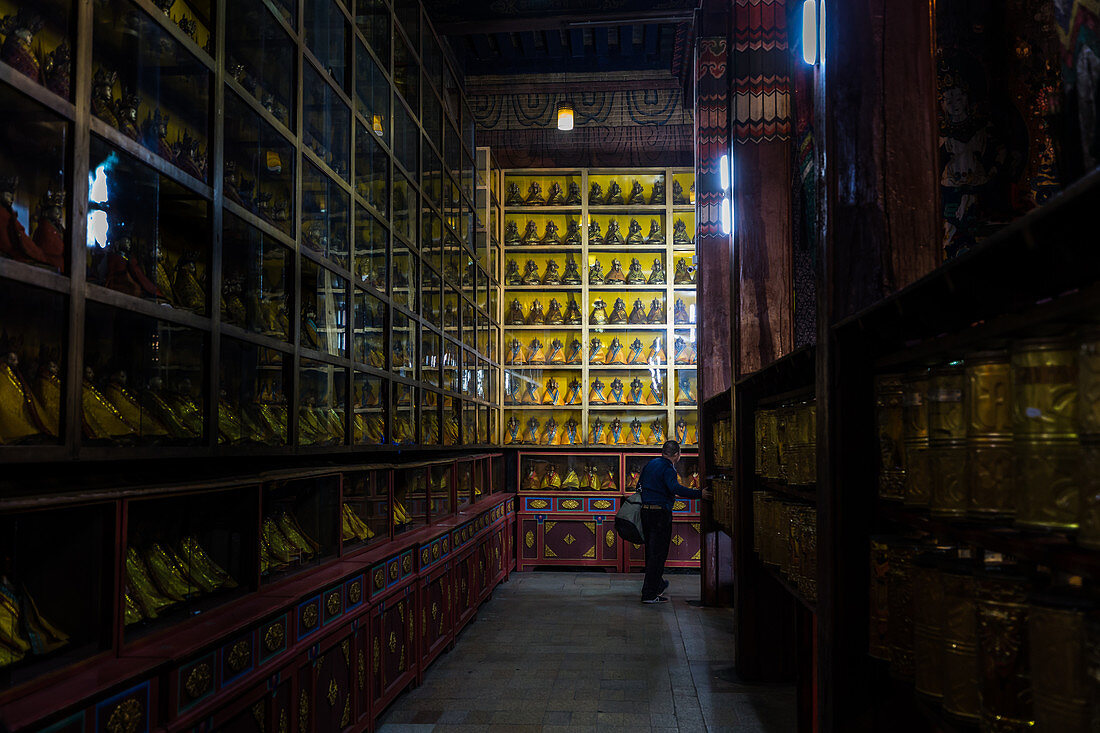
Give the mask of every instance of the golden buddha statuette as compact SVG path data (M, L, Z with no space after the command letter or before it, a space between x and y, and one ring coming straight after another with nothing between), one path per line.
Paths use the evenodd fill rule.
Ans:
M117 370L109 379L105 391L106 398L116 409L124 421L129 425L138 428L138 433L143 437L164 436L168 434L168 430L152 415L141 406L137 398L127 389L127 376L125 371Z
M618 258L612 260L611 268L604 278L604 284L609 285L624 284L626 279L626 274L622 271L621 262Z
M518 263L514 260L510 259L507 263L504 278L505 285L514 286L521 284L521 277L518 270Z
M173 287L173 292L177 300L176 304L184 308L197 312L202 312L205 308L205 290L200 281L199 266L199 257L196 252L189 250L178 260Z
M564 205L564 194L560 183L554 180L551 184L547 192L545 205L552 206Z
M536 491L539 487L539 478L536 467L532 465L528 468L521 486L521 490L526 491Z
M564 490L570 490L575 491L580 489L580 479L574 468L569 468L564 479L562 481L561 488ZM568 443L558 443L563 445Z
M549 304L545 319L546 325L562 325L565 320L561 311L560 305L556 299L552 298Z
M527 364L532 366L545 364L545 356L544 347L537 337L530 344L527 356Z
M582 243L582 235L579 221L570 218L567 222L567 230L563 242L567 246L571 246L580 247Z
M561 284L561 277L559 271L559 267L555 260L552 259L547 262L546 271L543 277L542 282L543 285L557 285Z
M580 392L581 388L581 384L579 380L575 378L569 383L565 399L564 398L563 405L577 405L581 404L581 397Z
M542 193L541 185L536 181L532 181L529 186L527 195L524 201L524 205L544 205L546 201Z
M651 344L646 356L646 364L664 364L666 360L666 356L661 337L656 337Z
M517 246L521 244L521 238L516 221L512 220L508 220L505 226L504 243L506 247Z
M674 275L674 284L679 285L693 284L693 279L685 258L678 258L676 264Z
M540 404L537 385L533 382L529 381L525 383L523 391L519 400L519 404L527 406L536 405Z
M673 242L674 246L678 245L687 246L692 244L692 239L688 234L686 224L683 219L677 219L674 221L673 238Z
M606 405L606 399L604 393L604 385L601 380L597 377L591 384L588 402L591 405Z
M631 217L628 227L628 233L625 241L627 245L641 245L645 243L645 238L642 232L640 223L635 219Z
M626 202L629 205L644 205L646 201L642 184L635 179L632 183L631 191Z
M567 325L580 325L582 321L581 312L580 314L579 306L575 300L570 300L564 316L564 323Z
M563 204L573 206L571 205L580 206L582 202L580 186L576 181L571 180L568 185L567 192Z
M620 405L625 403L624 385L621 379L616 377L612 382L606 399L608 404Z
M666 273L663 266L663 260L660 256L654 259L651 272L646 284L653 285L661 285L666 284Z
M546 384L540 402L543 405L555 405L559 404L560 394L558 385L555 379L551 377Z
M684 192L681 183L677 180L674 179L673 184L673 205L688 205L690 202Z
M549 446L558 445L559 438L558 431L558 426L552 415L543 427L538 440L538 445ZM561 476L557 473L555 465L551 465L544 477L544 482L550 488L555 490L561 488Z
M521 281L521 285L537 285L541 284L541 278L538 271L538 266L534 260L528 260L525 266L525 271Z
M646 324L646 311L641 299L636 299L631 312L628 318L628 323L637 325L638 324Z
M630 384L630 388L626 400L627 403L633 405L639 405L643 404L643 385L640 379L635 377Z
M606 311L606 303L601 299L597 299L593 304L593 310L591 315L590 322L595 325L606 325L608 322L608 317Z
M626 353L620 340L617 337L612 340L607 352L604 363L608 365L626 365Z
M623 299L617 298L613 307L613 310L609 318L608 323L618 325L625 324L628 317Z
M665 323L665 311L664 306L659 298L653 298L649 311L646 318L646 322L651 325L659 325Z
M569 257L566 262L565 270L561 278L561 284L566 285L581 285L582 281L578 269L576 262L572 257Z
M624 202L621 188L617 181L611 181L608 188L608 192L604 203L607 205L622 205Z
M541 304L539 300L536 299L532 302L530 310L526 319L526 325L532 326L545 324L545 318Z
M508 206L519 206L524 204L519 184L513 181L508 183L505 205Z
M27 387L18 369L18 355L13 351L9 351L0 363L0 444L13 444L41 434L43 422L38 415L43 411L36 398Z
M558 233L558 225L553 221L548 221L546 225L544 234L539 244L546 246L561 245L561 239Z
M602 341L597 337L593 337L590 342L589 349L589 360L590 364L604 364L606 360L606 351L603 346Z
M161 612L175 603L175 601L163 595L155 585L143 560L135 547L131 546L127 549L125 565L126 569L126 584L132 597L145 619L156 619Z
M121 414L99 391L94 384L94 373L90 367L85 367L84 381L82 389L83 411L83 425L85 436L94 439L107 439L118 440L135 434L136 426L130 425Z
M582 361L582 356L583 344L578 339L574 339L570 344L565 363L569 365L579 365Z
M601 184L594 182L591 185L589 195L589 205L601 205L603 202L603 194Z
M525 325L526 321L520 301L518 299L514 299L510 306L509 312L506 318L506 325Z
M646 283L646 278L642 270L640 262L637 258L632 258L628 273L625 282L629 285L638 285Z
M644 364L644 352L643 354L644 345L639 338L635 338L635 340L631 343L627 359L627 363L631 365L637 365Z
M659 219L651 219L651 223L649 233L645 240L648 245L659 246L657 245L663 246L665 243L665 239Z
M677 298L674 307L674 324L681 325L687 325L693 322L682 298Z
M59 436L61 389L59 367L56 361L51 359L40 366L35 388L41 409L38 414L45 432L52 436ZM0 374L0 379L4 378Z
M602 270L602 265L599 260L594 260L589 269L589 285L600 285L604 284L604 276Z
M156 254L154 272L154 283L161 297L169 303L176 304L178 301L173 292L172 280L169 274L169 264L167 251L163 248L158 247Z
M622 235L618 221L613 219L608 222L607 232L604 238L604 245L609 246L619 245L621 246L625 245L625 241Z
M588 242L590 246L602 246L604 243L604 239L599 222L594 220L590 222L588 230Z
M652 186L649 202L650 205L663 205L665 202L665 191L664 180L661 178L657 178L654 182Z
M523 443L534 445L538 443L539 427L539 421L535 418L531 417L527 422L523 437Z
M528 220L526 226L525 230L520 243L525 246L535 246L539 245L541 241L541 237L538 232L537 223L533 220Z

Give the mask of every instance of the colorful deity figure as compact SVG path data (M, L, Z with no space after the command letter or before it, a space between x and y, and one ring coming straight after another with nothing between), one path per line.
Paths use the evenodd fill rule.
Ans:
M625 304L622 298L617 298L614 304L612 312L608 320L608 323L616 325L627 324L628 315L626 311Z
M546 271L543 277L542 282L543 285L557 285L561 284L561 276L559 272L559 267L555 260L552 259L547 262Z
M536 181L532 181L529 186L527 195L524 201L524 205L544 205L546 202L542 192L541 185Z
M542 365L546 363L544 347L539 338L534 338L529 346L527 357L527 361L528 365Z
M627 360L627 364L634 365L640 365L645 363L643 350L644 346L643 342L638 338L637 338L630 344Z
M643 428L642 424L636 416L631 422L629 426L628 444L633 445L645 445L646 443L642 432ZM635 488L640 477L637 472L633 472L628 479L628 488Z
M42 258L42 262L62 273L65 273L65 225L64 220L66 197L63 182L59 180L52 185L44 197L33 238L35 250Z
M597 416L592 423L590 444L595 445L599 445L606 444L607 438L607 432L605 427L601 418Z
M33 45L34 36L42 29L44 23L40 16L20 10L13 16L6 16L0 20L0 33L6 36L4 43L0 48L0 59L7 64L36 82L41 81L41 66Z
M563 315L561 311L560 305L556 299L552 298L550 301L545 319L546 325L563 325L564 319Z
M571 180L568 185L568 191L565 197L563 204L573 206L580 206L582 202L581 197L581 192L579 184L575 181Z
M589 285L600 285L604 284L605 280L602 270L602 265L599 260L595 260L589 268Z
M627 396L626 403L633 405L639 405L643 404L643 385L640 379L635 376L631 383L629 392Z
M518 299L514 299L511 304L508 315L505 320L506 325L525 325L525 318L522 307Z
M539 245L541 241L541 237L538 232L537 223L533 220L528 220L521 240L521 244L525 246L535 246Z
M604 279L604 284L608 285L625 284L626 276L622 269L621 262L618 258L614 258L611 263L611 267Z
M665 308L663 302L658 298L654 298L651 303L649 311L647 315L647 323L653 325L665 324Z
M604 238L604 244L608 246L625 245L625 241L622 235L619 224L617 220L612 219L608 223L607 232Z
M657 365L665 363L666 359L666 355L661 337L655 337L649 348L646 358L646 364Z
M42 73L44 82L47 88L65 99L69 99L71 78L71 49L67 40L65 40L51 52L46 55Z
M560 339L554 338L550 345L546 360L547 364L556 365L565 365L565 359L564 346ZM552 308L556 301L552 301Z
M507 184L507 189L505 205L508 206L520 206L524 203L519 185L513 181Z
M518 223L514 220L508 220L505 225L504 243L506 247L517 246L521 245L521 238L518 229Z
M549 446L558 445L559 438L558 433L558 426L552 415L547 421L539 437L538 445ZM555 466L551 463L543 480L547 488L556 490L561 488L562 479Z
M569 382L565 398L562 404L567 405L579 405L581 402L581 397L580 392L581 388L581 384L579 380L575 378Z
M665 188L663 178L657 178L654 182L651 191L649 202L650 205L663 205L665 202Z
M642 233L641 224L634 218L631 219L628 225L628 233L625 241L627 245L640 245L645 243L645 238Z
M591 186L588 198L589 198L589 205L601 205L603 202L603 196L601 184L597 182L593 182Z
M522 442L526 444L534 445L538 443L539 429L539 421L533 417L528 419L524 432Z
M687 325L694 322L694 318L691 317L683 299L681 298L677 298L674 307L674 324L681 325Z
M607 397L608 404L624 404L624 384L620 378L615 378L612 382Z
M579 306L575 300L570 300L567 306L564 316L564 324L569 325L580 325L582 321L581 312L580 314Z
M598 377L592 381L588 401L590 405L605 405L607 402L604 393L604 385Z
M663 444L665 440L664 425L660 418L653 421L650 425L650 437L648 443L651 445L659 446Z
M570 417L563 426L563 430L560 445L578 445L578 435L579 425L575 419Z
M140 97L135 93L124 89L122 96L118 103L117 110L118 128L121 133L135 141L139 141L141 136L138 121L138 110L140 103Z
M625 282L629 285L635 285L646 284L646 277L641 267L640 261L636 258L632 258L626 278Z
M515 444L519 442L519 431L520 425L518 420L515 415L510 415L505 428L505 444Z
M621 445L624 443L625 437L623 433L623 427L620 419L616 417L610 423L608 430L607 444L612 445Z
M564 204L564 194L560 183L554 180L551 184L547 192L545 204L549 206L562 205Z
M541 400L541 405L558 405L560 402L560 393L557 382L554 378L550 378L547 382L544 389Z
M92 87L92 113L112 127L118 128L117 105L113 95L113 89L118 77L117 73L101 67L95 71Z
M532 303L526 321L526 325L532 326L545 324L545 318L541 303L537 298Z
M679 372L678 379L678 392L676 400L677 404L696 404L696 398L692 383L690 372Z
M507 364L515 366L521 366L526 364L526 360L524 354L521 342L514 338L509 345L506 360Z
M581 364L583 346L579 339L575 339L570 343L565 363L569 365L577 365Z
M626 353L620 340L616 337L612 341L608 348L606 356L603 363L609 365L626 365Z
M593 325L606 325L608 322L608 317L606 311L606 304L602 299L598 299L593 302L593 309L590 320Z

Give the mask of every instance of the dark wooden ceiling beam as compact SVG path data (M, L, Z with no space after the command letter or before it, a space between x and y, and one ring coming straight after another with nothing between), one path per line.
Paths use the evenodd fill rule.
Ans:
M603 27L592 28L592 33L596 60L597 68L604 69L607 65L609 45L608 29Z
M623 56L632 56L635 50L633 40L634 25L620 25L618 29L619 39L619 53Z
M694 10L676 10L674 11L642 11L631 13L598 13L580 14L574 13L522 18L500 18L464 21L436 24L436 30L442 35L470 35L478 33L503 33L555 29L569 29L585 27L612 27L625 24L666 22L671 23L692 23L694 19Z
M520 44L520 48L524 56L531 58L537 57L536 45L533 31L525 30L517 33Z
M493 34L496 41L501 56L506 59L514 59L517 55L517 51L512 41L510 33L502 32L497 32Z
M546 41L547 55L551 58L562 58L564 55L561 39L561 31L553 29L548 29L543 32Z
M660 26L655 24L647 24L644 28L644 51L646 56L650 58L656 57L658 50L658 42L660 34Z
M483 34L475 34L468 37L469 38L477 58L482 59L491 59L496 57L497 55L492 49L487 35Z
M569 29L570 47L572 58L583 58L585 54L583 31L579 28Z

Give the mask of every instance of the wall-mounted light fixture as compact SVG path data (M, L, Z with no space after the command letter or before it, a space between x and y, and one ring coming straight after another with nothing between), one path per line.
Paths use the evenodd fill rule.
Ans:
M574 112L572 104L567 100L563 99L558 103L556 115L557 125L558 130L565 131L571 131L574 127Z
M720 159L719 166L720 184L722 195L720 206L720 227L723 235L730 235L732 231L732 207L731 200L732 194L730 190L732 178L731 162L729 154L723 154Z
M804 62L810 65L815 65L818 57L819 25L817 0L804 0L802 18L802 48Z

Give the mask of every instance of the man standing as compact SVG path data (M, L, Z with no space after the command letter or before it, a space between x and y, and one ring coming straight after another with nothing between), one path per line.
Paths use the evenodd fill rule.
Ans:
M680 457L680 444L670 440L663 443L661 456L653 459L643 468L639 482L642 502L641 517L646 546L645 576L641 596L642 603L651 604L666 603L669 599L663 594L669 582L662 579L671 539L672 508L677 496L690 499L710 498L710 492L693 489L680 485L675 465Z

